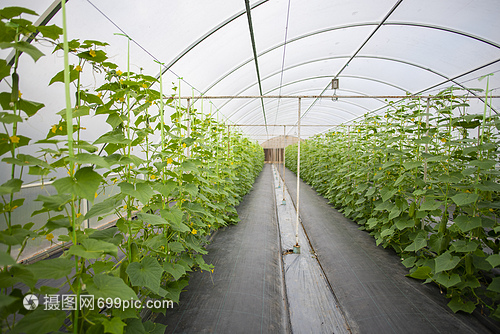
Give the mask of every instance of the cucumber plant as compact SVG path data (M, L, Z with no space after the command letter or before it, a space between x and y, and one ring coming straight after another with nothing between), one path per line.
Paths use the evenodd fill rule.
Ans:
M263 149L237 132L227 134L225 126L211 115L183 105L175 98L181 87L174 87L172 95L165 96L161 78L119 69L118 65L110 62L105 51L106 43L94 40L59 40L66 32L57 26L37 27L23 16L37 15L29 9L18 7L7 7L0 10L0 48L14 50L15 56L12 64L0 58L0 78L10 85L11 91L0 93L2 131L0 135L0 154L3 168L9 168L11 178L0 186L0 211L2 215L0 237L0 317L2 330L42 333L63 330L79 333L115 333L162 330L163 326L139 319L141 310L147 300L163 299L178 303L181 291L188 283L190 272L200 270L210 276L215 268L203 260L208 236L216 229L239 221L235 207L250 189L264 162ZM33 143L31 138L21 133L18 124L35 115L45 104L28 100L19 91L19 80L29 80L18 75L19 57L31 57L35 62L44 54L35 46L40 40L54 45L54 52L63 53L68 60L63 70L54 74L48 85L72 85L73 94L67 89L68 110L60 112L60 120L47 129L46 137ZM42 221L41 227L35 228L33 222L16 222L11 212L22 209L25 200L21 195L25 169L54 190L36 197L42 208L31 213L34 220ZM27 294L44 295L68 294L76 296L74 309L45 310L41 304L36 310L27 310L23 305L23 299ZM62 255L30 264L20 261L27 244L35 238L62 243ZM97 137L83 126L92 116L105 117L110 130ZM107 219L116 217L106 229L90 228L88 221ZM123 300L140 300L142 307L125 309L113 306ZM84 73L90 73L104 83L93 89L86 83ZM94 305L78 305L80 295L94 295ZM34 144L40 149L36 155L23 154L23 147ZM97 303L98 298L114 301L113 305L102 306ZM152 312L164 312L166 308L154 308ZM33 44L25 42L25 38L34 38Z
M500 118L485 106L483 114L468 114L468 101L466 97L456 96L454 87L441 92L427 101L417 98L410 98L401 103L390 103L384 115L367 115L355 125L344 126L305 141L301 147L302 178L324 196L346 216L354 220L374 237L377 245L393 248L401 257L403 265L410 269L409 277L437 283L451 301L447 304L454 312L461 311L470 313L476 308L500 321L500 277L498 269L500 262L500 226L498 218L500 193L498 161ZM296 171L297 145L286 148L286 166Z

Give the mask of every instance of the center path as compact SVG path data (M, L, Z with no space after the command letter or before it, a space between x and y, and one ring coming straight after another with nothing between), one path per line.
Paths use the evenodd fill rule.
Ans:
M429 284L422 285L420 281L404 277L408 272L394 251L376 246L375 241L367 232L358 230L359 225L345 217L328 204L327 200L319 195L308 185L301 181L300 190L300 214L302 223L335 295L338 300L353 333L426 333L491 333L474 316L466 314L454 314L446 305L448 300L441 295L438 288ZM296 175L286 169L286 183L292 199L296 200Z
M273 177L270 164L266 164L249 194L245 196L237 209L241 221L236 225L219 230L214 237L211 244L206 247L208 254L204 256L205 261L215 266L214 272L199 271L192 273L189 284L181 295L180 303L167 311L166 316L161 314L153 321L167 325L166 333L286 333L288 329L288 320L286 313L280 256L279 241L274 194Z

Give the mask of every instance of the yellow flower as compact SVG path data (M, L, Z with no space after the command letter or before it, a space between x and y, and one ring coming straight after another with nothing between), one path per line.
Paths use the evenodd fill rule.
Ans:
M10 139L12 143L19 143L20 139L18 136L14 135L15 136L11 136Z
M127 205L124 205L123 208L125 211L127 209Z
M167 160L167 164L171 164L173 161L173 159L172 158L168 158Z
M54 133L56 133L57 129L57 125L53 125L51 131Z
M231 165L233 165L233 162L231 162Z
M20 90L18 92L18 98L21 98L22 94Z
M89 52L90 56L95 57L96 57L96 52L94 50L90 50Z
M50 241L54 238L54 235L51 233L50 233L46 235L46 239Z
M77 213L76 216L76 218L79 218L82 214L81 213Z
M208 227L210 228L211 226L209 223ZM489 209L492 211L493 211L493 209Z
M119 98L120 103L121 102L124 102L125 98L124 100L124 97L123 97Z
M155 179L157 177L154 175L150 175L151 180L152 179Z
M124 82L124 81L125 80L121 79L119 80L122 85Z
M98 193L96 192L95 194L95 198L97 198L98 197Z
M96 95L100 98L102 97L102 92L100 92Z
M144 83L142 85L143 88L147 89L148 87L148 85Z
M184 142L182 146L183 146L184 149L186 146L186 144Z
M195 229L194 229L190 232L193 234L197 234L197 230Z
M489 208L489 211L492 212L495 210L493 208Z
M379 170L382 170L381 166L380 168L379 166Z
M19 207L16 205L13 207L12 206L12 211L16 209L17 208Z
M78 64L75 68L76 71L78 72L82 72L82 67L79 65Z
M378 175L376 174L378 173L374 173L374 176Z
M59 126L59 130L62 131L63 129L63 127L61 126Z
M444 144L446 141L446 139L445 138L441 138L441 140Z
M121 76L123 73L121 70L117 70L119 71L116 71L117 75Z
M212 274L214 271L214 269L211 269Z

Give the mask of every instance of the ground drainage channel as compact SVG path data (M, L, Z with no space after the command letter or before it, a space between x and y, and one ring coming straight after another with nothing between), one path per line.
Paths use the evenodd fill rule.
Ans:
M299 224L299 234L300 254L293 254L293 246L295 245L296 211L287 189L283 189L284 185L281 178L273 166L273 176L279 229L280 235L286 291L292 333L351 333L342 311L324 274L301 224Z

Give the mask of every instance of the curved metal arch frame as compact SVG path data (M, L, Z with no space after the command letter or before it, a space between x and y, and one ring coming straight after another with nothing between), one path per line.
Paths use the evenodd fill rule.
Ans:
M392 61L415 67L430 72L443 78L448 80L449 78L442 74L438 72L420 65L409 62L402 60L387 57L375 56L358 56L357 58L375 59L380 60ZM349 56L336 56L332 57L320 58L305 62L304 62L287 67L284 71L290 70L297 67L310 64L316 62L337 59L342 59L349 58ZM235 94L237 96L241 94L246 90L250 88L256 84L255 82L241 90ZM281 73L281 71L277 71L267 76L260 81L266 80L272 77ZM222 109L227 103L229 103L232 99L223 104L218 108ZM268 93L279 88L285 86L283 85L266 92Z
M456 34L477 40L500 49L500 45L488 40L477 36L453 29L438 26L403 22L387 22L383 25L397 25L412 26L424 28L434 29ZM323 33L344 29L367 26L376 26L379 24L375 22L370 22L368 23L359 23L327 28L323 29L296 37L287 41L287 44L295 42L299 40ZM205 94L216 85L233 73L245 65L251 62L253 58L242 63L231 70L217 80L204 90L203 94ZM282 42L260 53L257 57L260 57L283 46L286 43Z

